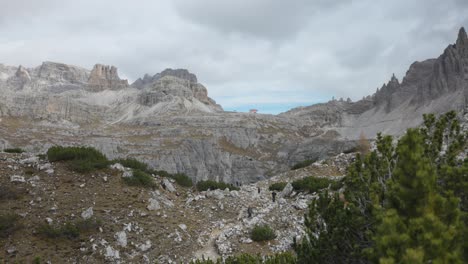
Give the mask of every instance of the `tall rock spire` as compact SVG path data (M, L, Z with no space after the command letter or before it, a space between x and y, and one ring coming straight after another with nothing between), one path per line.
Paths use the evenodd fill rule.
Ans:
M461 27L459 31L458 36L456 43L457 48L462 47L468 47L468 39L467 34L464 28L465 27Z

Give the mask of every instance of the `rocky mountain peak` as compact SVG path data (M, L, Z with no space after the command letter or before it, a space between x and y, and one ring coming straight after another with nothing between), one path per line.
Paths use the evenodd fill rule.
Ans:
M457 50L460 47L468 47L468 37L466 32L464 28L465 27L461 27L459 31L458 37L456 43Z
M92 69L90 78L102 78L112 80L120 80L120 79L117 72L117 68L114 66L104 65L100 64L96 64Z
M93 68L91 72L90 76L88 80L88 89L92 91L97 92L105 90L119 90L128 87L128 80L121 80L118 74L117 68L114 66L104 65L100 64L96 64Z
M31 81L31 78L28 72L25 67L24 67L20 65L17 70L15 74L16 77L19 78L23 79L24 80Z
M169 76L173 76L182 79L187 80L194 83L197 83L197 79L196 75L191 73L186 69L174 69L168 68L166 69L160 73L160 77Z
M152 76L148 74L145 74L143 78L140 78L135 81L132 85L134 87L140 89L151 87L151 85L160 79L166 76L170 76L178 78L184 80L189 81L189 82L194 84L198 83L197 78L195 74L191 73L186 69L174 69L168 68L163 71Z

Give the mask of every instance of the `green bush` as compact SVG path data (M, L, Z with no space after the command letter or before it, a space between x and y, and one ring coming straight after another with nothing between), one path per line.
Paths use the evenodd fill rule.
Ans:
M133 176L131 177L124 177L123 179L125 183L131 186L139 186L149 188L156 187L156 184L152 176L143 171L139 170L133 170Z
M176 173L178 174L171 174L169 177L173 179L181 186L185 187L189 187L193 186L193 182L191 178L186 175L181 173Z
M257 225L252 229L251 234L251 239L258 242L261 241L266 241L274 239L276 237L275 233L273 229L267 225Z
M288 184L285 182L278 182L274 183L269 186L269 190L272 191L277 191L281 192L285 187Z
M80 220L73 222L67 222L62 226L54 226L47 224L43 224L38 227L36 231L37 231L38 235L48 238L60 238L75 239L79 237L81 233L97 230L101 223L101 221L96 219L88 219L86 220Z
M16 231L20 226L18 222L19 216L15 214L6 214L4 215L0 215L0 237L6 237Z
M306 167L312 164L318 160L316 159L308 159L310 160L306 160L298 163L291 167L291 170L295 170Z
M78 172L83 173L95 170L100 169L106 168L109 164L108 160L104 154L94 148L90 147L67 147L55 146L50 148L47 152L47 156L50 161L67 161L71 169Z
M3 150L4 152L11 153L21 153L26 152L23 149L19 148L7 148Z
M125 167L146 172L150 172L148 170L148 165L133 158L127 158L125 159L116 159L111 161L111 163L119 163Z
M333 189L339 189L341 182L340 182L326 178L319 178L311 176L292 182L292 185L294 189L294 190L302 192L316 192L319 190L326 188L331 185L332 190Z
M236 187L231 184L229 184L222 182L218 182L210 180L205 180L207 181L199 181L196 185L197 190L200 191L214 190L219 189L223 190L227 188L228 188L231 190L238 190L240 189Z

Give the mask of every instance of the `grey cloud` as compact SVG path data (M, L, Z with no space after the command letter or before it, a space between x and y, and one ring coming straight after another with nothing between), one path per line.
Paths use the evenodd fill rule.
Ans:
M92 1L25 0L11 1L0 0L3 5L0 11L0 63L35 66L48 59L91 68L95 62L116 65L122 75L134 80L146 73L154 74L168 67L186 68L195 73L214 98L233 107L238 103L252 100L251 93L266 103L305 104L333 96L357 99L373 92L395 73L400 79L413 61L437 57L447 45L454 42L460 25L468 26L468 1L454 0L377 1L371 0L350 1L266 0L249 1L181 0Z
M258 0L254 1L248 0L229 1L207 0L194 1L180 0L175 0L176 6L182 18L188 19L196 23L216 29L223 33L236 33L252 35L252 36L276 40L286 38L293 36L307 26L308 20L311 16L318 15L330 8L335 7L345 1L333 1L321 0L317 1L303 0L282 1L276 0Z

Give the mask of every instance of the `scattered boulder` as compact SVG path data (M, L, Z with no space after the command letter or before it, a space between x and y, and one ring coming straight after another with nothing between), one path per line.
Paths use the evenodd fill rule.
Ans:
M110 168L124 172L125 171L125 167L121 164L120 163L116 163L112 165L111 164Z
M116 250L110 246L107 246L105 250L105 251L104 255L106 259L111 260L115 260L120 259L120 254L118 250Z
M149 204L147 207L148 210L151 211L162 209L161 208L160 204L157 199L151 198L148 200Z
M164 185L166 190L170 192L176 192L176 190L172 183L166 178L164 178L162 184L163 182L163 186Z
M16 175L12 175L10 178L10 182L19 183L23 183L25 182L25 178L22 176Z
M294 189L293 188L292 184L288 182L286 186L284 188L280 194L281 197L289 197L292 193Z
M116 241L117 239L117 244L122 247L126 247L127 245L127 236L125 231L119 231L121 232L117 232L115 235Z
M93 215L93 207L89 207L89 208L82 212L81 217L86 220L91 218Z
M208 198L212 198L216 199L221 200L225 198L225 196L223 192L223 191L217 189L217 190L210 191L212 190L206 191L206 197Z
M125 170L122 175L123 178L127 178L128 176L128 178L133 177L133 171L129 170Z

